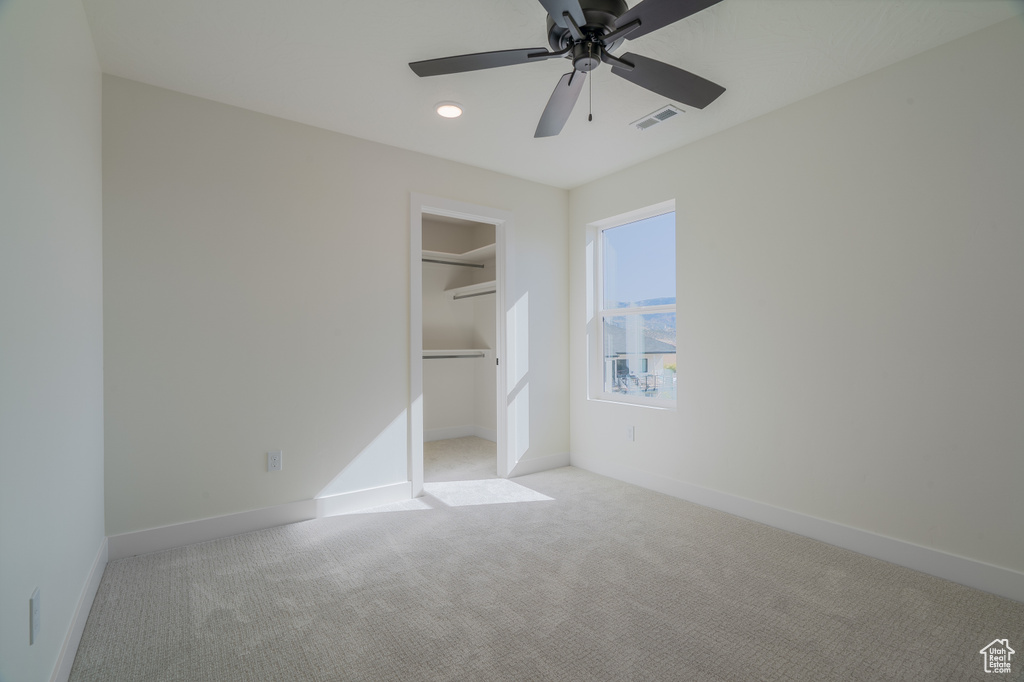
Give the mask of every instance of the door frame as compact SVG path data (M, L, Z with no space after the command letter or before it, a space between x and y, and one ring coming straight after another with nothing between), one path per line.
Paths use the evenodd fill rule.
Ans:
M422 220L423 214L457 218L495 226L495 277L496 281L495 318L495 350L496 394L495 399L497 446L497 475L503 478L508 477L514 465L510 458L512 451L508 446L508 415L506 377L504 362L507 348L506 315L506 290L511 278L511 266L508 256L513 227L512 212L418 193L412 193L410 199L410 344L410 387L408 417L408 472L412 487L412 497L423 495L423 359L422 262Z

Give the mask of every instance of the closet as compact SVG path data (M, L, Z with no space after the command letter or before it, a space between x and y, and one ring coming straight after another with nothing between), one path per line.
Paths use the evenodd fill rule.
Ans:
M429 441L473 435L496 442L496 316L495 225L424 214L422 224L423 409L424 440Z

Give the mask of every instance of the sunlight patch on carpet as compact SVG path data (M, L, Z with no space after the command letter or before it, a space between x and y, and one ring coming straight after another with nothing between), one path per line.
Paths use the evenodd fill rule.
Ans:
M451 507L543 501L552 501L552 498L507 479L488 479L484 480L440 482L425 483L424 488L425 492Z
M363 514L389 512L431 510L435 508L429 504L422 498L409 499L384 505L355 510L345 513L350 514Z

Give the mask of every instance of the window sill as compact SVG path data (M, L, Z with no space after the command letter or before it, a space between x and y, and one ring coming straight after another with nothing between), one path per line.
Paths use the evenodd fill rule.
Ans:
M647 408L668 411L675 411L677 406L676 401L665 399L631 397L618 394L611 394L603 393L593 396L588 396L588 400L597 402L610 403L622 405Z

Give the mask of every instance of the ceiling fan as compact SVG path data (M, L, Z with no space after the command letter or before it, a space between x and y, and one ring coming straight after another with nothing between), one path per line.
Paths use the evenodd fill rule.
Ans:
M534 62L561 57L572 60L573 71L562 76L543 111L534 137L557 136L566 122L582 90L587 74L603 62L609 64L613 74L670 99L695 108L703 109L723 93L725 88L704 78L665 63L628 52L617 57L612 54L623 41L638 38L714 5L722 0L643 0L630 10L624 0L538 0L547 12L548 41L551 49L531 48L484 52L413 62L408 65L419 76L424 77L464 72Z

